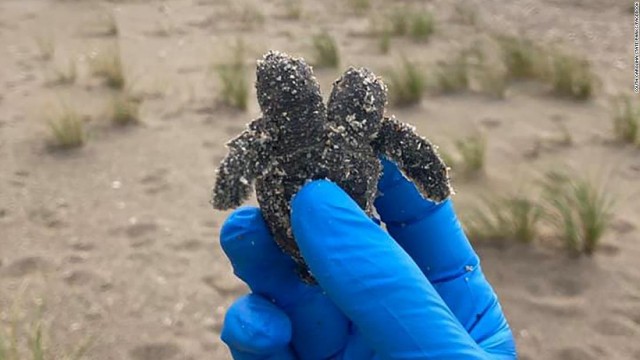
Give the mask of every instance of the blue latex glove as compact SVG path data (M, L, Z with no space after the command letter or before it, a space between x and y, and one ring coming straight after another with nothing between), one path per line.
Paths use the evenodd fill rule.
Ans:
M231 261L236 275L248 284L252 293L237 300L227 312L221 338L228 345L235 360L326 359L362 360L377 359L516 359L514 340L495 293L483 275L478 258L460 227L450 201L435 204L422 198L413 184L406 180L392 163L384 161L384 174L379 185L381 194L375 204L387 231L370 219L344 191L330 181L314 181L304 186L292 201L292 228L302 254L319 284L315 286L304 285L295 274L296 264L275 245L258 208L243 207L234 212L224 224L221 233L221 246Z

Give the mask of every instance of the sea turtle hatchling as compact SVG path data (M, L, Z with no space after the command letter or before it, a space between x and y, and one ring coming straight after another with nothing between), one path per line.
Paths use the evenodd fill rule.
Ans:
M415 133L413 127L384 116L387 89L382 80L366 68L350 68L335 82L326 109L321 95L319 85L310 67L302 59L294 58L280 52L270 51L257 64L256 90L262 116L250 123L243 132L227 144L229 152L218 168L211 199L214 208L223 210L237 207L249 197L254 180L258 202L263 216L277 244L299 264L301 278L310 284L314 281L295 243L290 224L290 200L307 181L317 179L328 179L339 185L368 214L373 216L373 205L382 168L379 158L385 157L396 163L406 177L413 181L424 197L439 202L451 195L447 167L438 156L433 145Z

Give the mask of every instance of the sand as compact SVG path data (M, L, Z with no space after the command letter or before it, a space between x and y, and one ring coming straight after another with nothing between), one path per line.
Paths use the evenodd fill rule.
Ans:
M595 257L575 259L544 238L535 245L477 246L487 274L498 293L515 334L521 359L640 359L640 271L637 259L640 254L640 150L612 142L610 97L621 92L632 93L632 18L626 2L610 0L571 1L539 0L508 2L496 0L471 1L478 9L478 25L458 23L450 1L411 2L433 10L439 25L428 44L393 38L389 56L378 53L378 39L369 35L369 16L356 15L339 1L305 2L303 20L284 19L284 2L268 1L252 3L264 15L263 24L240 21L251 3L197 0L83 1L3 0L0 4L0 321L5 327L13 318L26 325L41 313L49 351L60 354L90 339L89 359L229 359L228 351L218 338L225 309L247 289L235 278L218 244L219 227L228 213L214 211L208 203L214 170L226 152L222 144L260 114L253 94L247 113L220 107L217 93L220 87L210 64L228 61L229 47L241 36L247 45L246 62L252 62L269 48L311 58L311 35L327 28L339 41L343 67L352 64L383 73L405 55L427 68L490 31L524 33L542 41L559 42L588 56L601 80L595 99L582 103L555 99L529 84L511 86L504 101L475 94L424 97L420 105L390 111L444 149L451 149L454 141L483 126L489 138L486 176L470 181L454 179L456 207L462 211L482 196L512 190L529 191L530 181L549 169L560 167L606 180L608 190L618 199L613 224ZM117 37L133 92L143 98L142 124L121 129L109 123L104 110L113 92L88 73L89 59L115 43L115 38L104 34L104 9L115 9L119 32ZM45 116L62 101L86 115L90 138L83 148L65 152L50 150ZM51 64L65 64L70 58L78 61L78 81L68 87L49 84ZM51 36L56 47L52 61L42 61L36 42ZM341 70L321 69L315 71L325 95ZM574 141L571 146L555 146L559 123L567 127ZM384 14L390 2L376 1L369 15Z

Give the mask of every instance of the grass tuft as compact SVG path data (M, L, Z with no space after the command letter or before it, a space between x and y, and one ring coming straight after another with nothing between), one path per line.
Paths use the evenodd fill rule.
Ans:
M251 30L261 26L265 23L265 15L261 12L260 7L250 4L246 4L241 8L239 15L239 20L244 30Z
M472 75L471 77L475 80L479 92L498 99L504 99L508 84L506 66L500 61L499 56L496 56L496 48L493 43L484 43L480 42L475 44L463 52L469 57L468 62L470 64Z
M391 46L391 32L387 30L383 30L380 36L378 45L379 49L382 54L388 54L390 50Z
M303 0L285 0L284 4L285 10L285 18L295 20L297 20L301 18L303 14Z
M217 71L221 86L220 93L224 104L244 111L248 109L249 89L249 78L247 70L245 66L244 57L245 51L243 42L239 41L232 50L233 57L230 63L218 66Z
M494 61L489 61L487 55L488 51L479 46L474 46L469 48L464 49L454 56L447 62L440 62L431 75L429 83L429 87L442 94L449 94L472 90L500 99L504 98L508 85L506 72L504 66Z
M454 162L454 164L462 170L463 174L467 176L477 174L484 171L486 157L487 143L486 137L482 133L478 132L478 133L467 137L461 140L456 140L455 145L460 158L459 162Z
M543 223L549 223L554 227L565 246L572 254L578 255L582 254L591 255L597 250L602 238L611 224L614 202L609 194L586 178L572 178L561 172L549 172L540 184L542 192L539 201L532 197L519 195L494 198L483 198L483 203L465 214L463 221L466 230L471 239L497 241L516 240L530 244L538 236L540 227Z
M111 101L110 108L111 119L114 124L122 126L127 125L140 123L140 100L133 97L130 94L124 93L115 96Z
M483 201L484 206L473 208L471 211L464 219L464 225L468 235L474 240L487 241L498 241L515 240L526 243L531 243L537 237L540 222L542 218L543 212L542 208L532 200L528 198L520 196L512 196L490 199L485 197Z
M348 2L351 9L352 9L358 14L363 14L367 12L371 7L371 1L369 0L349 0Z
M517 37L505 35L499 35L495 37L500 49L502 59L507 71L507 78L514 80L538 80L549 84L556 95L577 100L586 100L592 97L597 79L593 73L588 60L558 50L550 47L544 47L535 43L530 39L523 37Z
M124 89L127 84L126 76L123 65L119 47L116 46L98 54L96 57L91 60L90 64L93 75L103 78L108 86L115 89Z
M315 66L321 68L335 68L339 66L340 58L338 46L334 38L328 32L323 32L313 37L313 44L315 55Z
M77 78L77 65L75 59L70 59L66 64L66 66L58 64L52 69L51 79L48 81L50 85L69 85L75 83Z
M460 54L450 62L439 64L434 75L435 86L439 92L447 94L459 92L465 90L469 87L469 75L467 59L464 54Z
M614 134L617 140L624 143L638 144L640 141L640 108L634 106L628 96L625 96L618 99L615 103L615 112L613 117L614 127Z
M570 130L569 129L566 125L567 124L559 123L558 126L559 136L555 139L554 143L560 146L566 147L570 146L574 144L574 140Z
M595 252L602 237L611 223L614 202L610 195L587 179L572 179L563 173L549 172L543 182L544 197L552 223L557 227L566 246L572 253L577 254L583 253L590 256Z
M433 34L435 26L434 23L435 23L433 15L430 12L424 11L423 12L419 12L413 15L411 23L410 31L410 35L414 40L419 41L426 41Z
M409 106L419 103L424 92L426 82L425 77L421 70L414 64L404 58L400 67L393 70L388 74L386 83L388 84L391 103L397 106Z
M454 20L462 24L472 26L478 24L478 16L477 9L473 6L467 1L459 1L461 2L456 2L453 9L454 13Z
M555 94L577 100L584 100L588 99L593 95L595 78L591 70L590 63L585 59L578 58L573 56L554 51L551 55L551 83Z
M477 76L478 83L480 88L480 92L481 92L497 99L501 99L505 98L507 87L507 76L505 71L499 67L492 64L484 63L480 65L480 67Z
M400 8L393 11L388 18L391 34L397 36L404 36L408 35L417 41L425 41L434 33L435 23L433 15L427 11L418 11L408 8Z
M411 21L411 11L406 8L398 8L390 13L388 20L389 21L391 34L395 36L404 36L408 34L410 29Z
M46 346L50 339L51 330L46 327L42 318L43 306L38 304L37 315L18 315L19 309L13 309L9 319L6 323L0 318L0 360L23 360L27 359L36 360L58 359L63 360L79 360L85 357L93 342L92 337L82 341L71 351L62 351L54 346Z
M29 342L32 354L32 360L44 360L44 356L45 352L43 343L42 330L42 323L38 322L35 327L34 331Z
M501 51L502 58L507 71L508 77L512 79L543 79L545 76L546 60L546 55L543 48L534 43L531 39L504 35L499 35L496 39Z
M49 119L49 126L53 135L54 145L60 148L65 149L80 147L85 143L86 139L84 128L84 119L76 111L68 107L64 107L54 118Z
M8 358L6 347L4 343L4 340L1 334L0 337L0 360L7 360Z

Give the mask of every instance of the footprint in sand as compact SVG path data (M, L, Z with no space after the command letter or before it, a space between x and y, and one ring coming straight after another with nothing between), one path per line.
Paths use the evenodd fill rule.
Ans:
M556 317L578 317L583 316L587 313L585 299L578 297L536 297L534 298L524 298L521 300L529 302L531 306L534 310L546 313Z
M156 251L152 249L145 249L144 251L140 251L132 252L131 254L127 255L127 259L132 262L136 263L140 265L148 265L154 263L154 261L161 261L159 262L167 261L167 256L163 253Z
M599 321L594 325L595 331L603 335L612 336L638 337L640 332L640 328L636 325L630 320L621 318L607 318Z
M110 282L105 279L101 276L91 271L85 270L74 270L64 275L64 282L69 285L75 287L90 287L99 289L103 291L109 290L112 286Z
M129 352L132 360L161 360L184 359L184 355L180 347L174 343L151 343L135 347Z
M41 207L28 211L28 216L31 221L35 222L50 228L59 228L64 226L65 224L60 215L56 212L52 210Z
M138 248L149 247L155 243L155 238L149 236L157 231L158 225L149 221L148 223L137 223L130 225L126 228L125 233L130 239L130 246L133 248Z
M21 277L29 275L38 272L45 272L53 267L52 263L40 257L36 256L27 257L16 260L8 265L4 270L3 273L8 276L13 277Z
M544 291L544 285L537 281L532 281L524 284L525 288L530 295L535 296L543 296L545 292Z
M70 246L72 250L83 252L88 252L94 249L95 248L95 244L85 241L74 241L70 243Z
M140 183L145 186L145 193L153 195L167 190L171 187L167 178L169 173L168 169L161 168L150 172L141 178Z
M130 244L131 248L143 248L148 247L154 244L155 243L155 239L151 238L141 238L137 239L131 239Z
M484 118L480 120L480 124L489 129L493 129L498 127L502 125L503 121L503 120L496 118L492 118L488 117L490 118Z
M21 170L16 170L14 173L15 176L21 178L25 178L29 177L30 173L28 170L27 170L19 169Z
M149 222L144 222L140 223L130 224L126 229L125 232L128 237L135 238L141 237L157 231L158 227L157 223Z
M638 299L633 299L631 304L625 304L618 307L613 308L613 311L616 315L630 320L636 325L640 328L640 305L638 305Z
M192 252L197 251L205 247L205 245L202 241L195 239L188 239L179 243L171 244L170 246L173 250L180 251L185 251Z
M583 294L586 287L586 284L576 279L559 277L552 280L551 283L555 295L574 297Z
M26 182L22 179L11 179L7 182L12 186L18 188L23 188L26 186Z
M640 326L640 309L634 311L629 314L627 314L632 321L639 326ZM1 263L0 265L1 267Z
M202 146L208 149L220 147L220 143L216 141L206 140L202 142Z
M86 262L87 261L87 257L79 255L69 255L64 258L64 263L67 264L81 264Z
M209 341L205 341L200 344L201 348L204 352L209 354L213 353L218 350L219 345L214 342Z
M599 245L599 248L598 252L605 255L612 256L616 255L620 252L620 248L617 245L609 243L603 243Z
M631 232L636 229L636 226L631 222L627 220L623 219L617 219L612 222L611 227L613 231L620 235L623 235Z
M219 224L216 220L211 219L207 219L201 222L202 226L206 227L207 228L218 228Z
M128 254L127 259L135 263L137 263L145 265L151 263L153 256L147 253L135 252L129 255Z
M595 354L591 351L585 348L581 347L569 347L558 350L554 358L558 360L584 360L599 359L600 357Z

